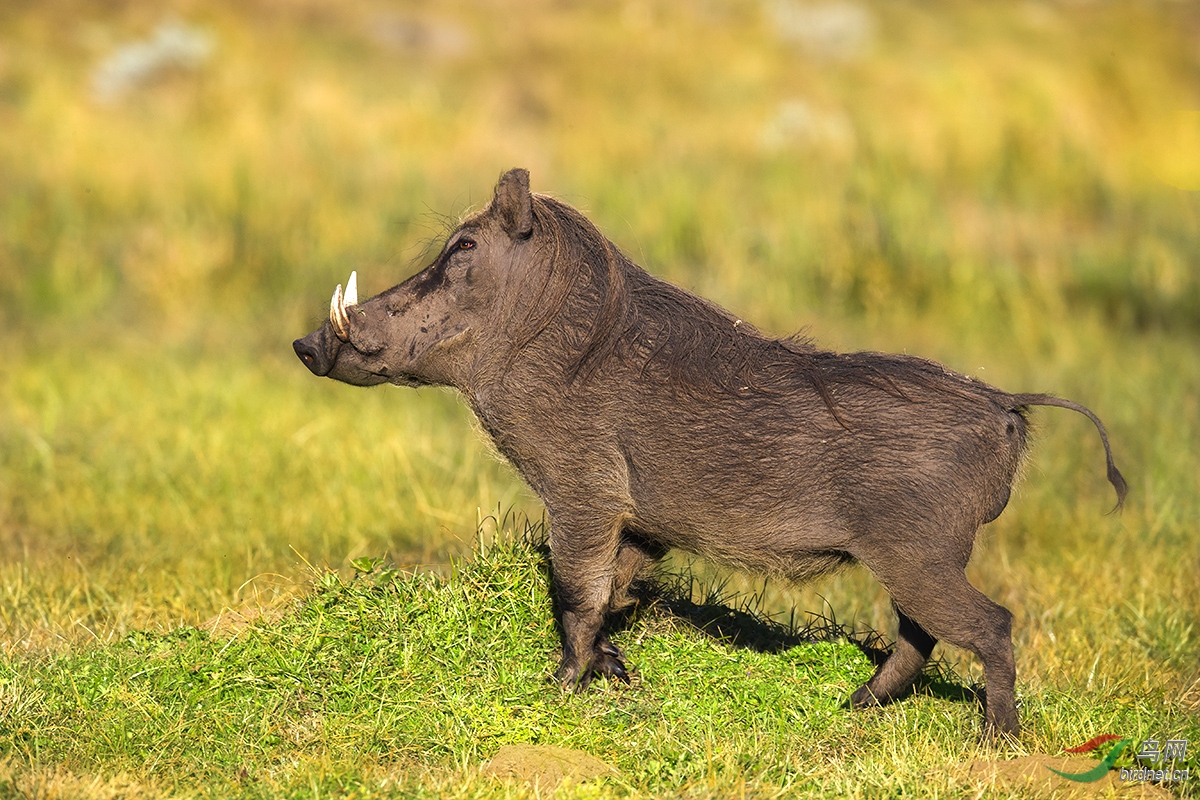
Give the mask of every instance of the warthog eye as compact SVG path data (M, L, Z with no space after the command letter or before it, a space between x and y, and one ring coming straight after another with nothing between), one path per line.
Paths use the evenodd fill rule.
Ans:
M468 250L473 248L476 246L476 242L469 238L464 237L457 242L457 249L462 250Z

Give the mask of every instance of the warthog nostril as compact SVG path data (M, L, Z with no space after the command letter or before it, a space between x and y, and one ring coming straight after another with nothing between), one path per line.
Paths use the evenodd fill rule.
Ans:
M322 369L324 360L321 357L317 347L306 339L298 339L293 342L293 348L297 355L307 368L315 374L323 375ZM328 367L326 365L323 370L328 371Z

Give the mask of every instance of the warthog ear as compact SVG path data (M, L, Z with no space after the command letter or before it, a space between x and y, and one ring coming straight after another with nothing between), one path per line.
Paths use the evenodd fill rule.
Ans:
M529 237L532 233L533 222L532 201L529 184L529 173L526 169L516 168L505 173L500 179L495 191L493 206L499 215L503 227L510 237L524 239Z

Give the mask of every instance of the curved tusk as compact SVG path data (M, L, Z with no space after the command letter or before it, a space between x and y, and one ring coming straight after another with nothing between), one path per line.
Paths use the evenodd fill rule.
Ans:
M345 337L348 341L348 333L350 325L346 309L345 295L343 294L338 297L337 319L339 324L338 327L345 333ZM341 288L339 284L339 290Z
M350 306L357 305L358 301L356 271L352 271L346 286L344 297L344 306Z
M331 299L330 314L330 321L335 333L341 341L348 341L348 336L346 326L348 320L345 314L343 303L342 287L339 283Z
M339 298L338 313L338 317L342 325L342 327L348 331L349 327L349 320L346 308L347 304L345 294L344 294Z

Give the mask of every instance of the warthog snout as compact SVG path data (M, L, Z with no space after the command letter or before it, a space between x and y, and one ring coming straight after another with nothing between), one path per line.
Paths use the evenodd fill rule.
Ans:
M293 341L293 347L298 357L316 376L323 377L328 376L336 362L342 343L350 343L350 328L349 309L358 305L357 279L356 271L351 273L344 292L341 284L338 284L331 299L328 321L325 325L307 336Z
M329 349L324 343L327 328L323 327L303 338L296 339L293 343L293 348L297 355L313 374L322 377L328 375L333 362L327 355Z

